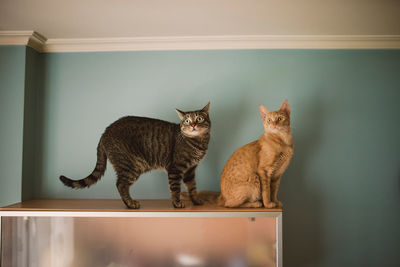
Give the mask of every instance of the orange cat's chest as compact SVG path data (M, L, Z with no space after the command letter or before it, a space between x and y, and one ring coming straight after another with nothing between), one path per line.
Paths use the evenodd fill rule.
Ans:
M267 165L271 164L275 162L283 162L291 158L291 157L293 153L293 149L292 148L287 146L283 147L275 147L263 146L259 153L259 164L262 165Z
M280 176L284 172L288 165L293 154L293 146L289 144L290 145L280 142L276 142L275 140L265 139L260 142L259 161L259 170L263 170L275 176Z

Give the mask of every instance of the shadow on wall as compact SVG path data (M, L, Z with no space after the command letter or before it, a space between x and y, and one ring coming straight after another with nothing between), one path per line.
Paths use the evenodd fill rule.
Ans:
M35 134L35 138L36 142L35 146L36 156L34 159L35 166L34 175L33 194L33 198L40 198L43 186L43 178L42 180L44 169L43 171L44 166L45 150L44 146L46 142L45 130L46 124L46 112L45 107L47 95L46 90L47 86L46 84L47 80L46 79L47 57L45 53L40 54L40 77L36 80L38 81L36 95L36 101Z
M32 199L38 196L38 190L41 186L42 180L38 177L42 177L43 152L44 136L43 138L44 128L44 105L43 98L46 96L44 92L45 88L46 68L45 55L38 52L29 47L26 48L25 81L24 119L24 133L22 177L22 200L24 201Z
M400 169L399 167L398 175L398 183L399 195L400 193ZM400 161L398 165L399 166L400 166Z
M311 173L306 168L306 166L312 166L312 158L313 152L317 146L322 133L322 128L324 117L324 113L323 106L319 99L315 99L311 102L304 101L302 104L303 111L298 110L296 114L297 120L297 127L293 129L294 142L295 146L292 161L287 171L283 177L280 189L280 196L281 200L284 204L283 229L283 235L284 257L283 261L285 266L317 266L319 261L324 258L323 235L323 228L322 215L324 200L320 192L316 191L317 186L313 186L313 180L319 177L310 177ZM285 255L290 255L290 257L285 257Z

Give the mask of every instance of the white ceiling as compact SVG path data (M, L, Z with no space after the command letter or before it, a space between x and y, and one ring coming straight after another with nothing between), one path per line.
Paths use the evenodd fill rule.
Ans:
M400 0L261 0L141 0L71 0L67 1L51 0L0 0L0 31L33 30L51 39L64 38L94 38L127 37L182 36L257 35L400 35Z

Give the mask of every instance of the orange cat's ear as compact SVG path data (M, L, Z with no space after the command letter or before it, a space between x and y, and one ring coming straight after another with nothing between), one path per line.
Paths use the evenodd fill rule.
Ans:
M290 115L290 107L288 101L289 100L285 100L282 104L280 108L280 110L286 112L287 115Z
M259 108L261 117L262 117L263 120L270 111L262 105L259 106Z

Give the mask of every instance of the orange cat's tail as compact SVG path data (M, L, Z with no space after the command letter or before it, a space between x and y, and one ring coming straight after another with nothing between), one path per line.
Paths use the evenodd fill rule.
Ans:
M205 204L218 204L219 206L220 200L220 194L219 192L205 191L199 191L198 194L199 199ZM188 194L189 193L182 192L181 194L182 200L189 200L190 198Z

